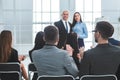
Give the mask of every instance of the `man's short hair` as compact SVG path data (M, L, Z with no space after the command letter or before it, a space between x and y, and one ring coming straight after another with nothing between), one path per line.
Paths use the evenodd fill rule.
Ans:
M48 42L56 42L56 39L59 39L59 31L57 27L50 25L46 27L45 27L44 31L45 41Z
M101 22L97 22L96 27L96 29L99 33L100 31L100 33L102 37L102 38L107 39L112 36L114 31L114 27L108 22L104 21L99 21Z

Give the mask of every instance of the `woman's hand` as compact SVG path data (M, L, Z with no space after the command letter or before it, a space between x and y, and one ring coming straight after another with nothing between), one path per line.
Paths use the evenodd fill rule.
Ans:
M84 47L82 47L78 50L80 51L77 55L77 56L79 59L80 61L83 57L84 53Z
M23 61L26 57L25 55L19 55L18 57L19 61Z
M68 44L66 44L66 49L68 52L71 57L73 55L73 51L72 47Z

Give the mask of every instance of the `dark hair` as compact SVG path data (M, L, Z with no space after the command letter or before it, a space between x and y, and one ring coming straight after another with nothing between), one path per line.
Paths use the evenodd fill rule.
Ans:
M79 14L80 16L80 22L82 22L81 14L79 12L75 12L73 18L72 27L74 27L77 21L75 19L75 14Z
M107 39L112 36L114 31L114 27L108 22L104 21L101 21L96 24L96 29L99 33L100 31L100 33L102 37L102 38Z
M29 51L29 55L32 62L32 60L31 53L35 50L37 50L43 48L44 44L45 46L45 41L43 39L44 32L41 31L37 33L35 39L35 44L33 49Z
M44 32L40 31L41 32L38 32L35 38L35 44L34 49L40 49L45 45L45 41L43 39Z
M0 35L0 62L7 62L9 58L9 56L11 55L10 52L11 54L12 44L12 35L11 31L7 30L3 30Z
M50 25L46 27L45 27L44 31L45 41L48 42L56 42L56 40L59 36L59 32L57 27Z

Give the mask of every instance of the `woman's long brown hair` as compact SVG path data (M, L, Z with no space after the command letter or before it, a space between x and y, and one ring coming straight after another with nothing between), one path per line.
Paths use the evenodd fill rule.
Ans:
M12 40L12 35L11 31L7 30L3 30L0 35L0 62L7 62L9 58L11 52L12 46L11 48Z

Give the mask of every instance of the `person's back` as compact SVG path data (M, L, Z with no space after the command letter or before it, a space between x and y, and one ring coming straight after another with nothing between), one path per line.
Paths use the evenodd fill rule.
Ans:
M35 53L34 58L40 63L36 63L36 64L38 67L39 76L40 75L45 75L49 74L54 75L60 75L69 74L66 72L67 68L65 71L66 66L68 68L72 66L67 66L67 64L71 64L72 60L69 56L67 52L63 50L59 49L55 46L52 46L46 45L42 48L44 49L37 50L33 53ZM66 63L66 58L67 59L69 60L67 62L70 61L68 62L70 63ZM37 57L38 56L40 57Z
M44 35L45 33L44 38L46 42L45 46L41 49L33 51L32 58L33 58L33 62L35 65L38 71L38 75L40 76L41 75L64 75L69 74L74 76L75 77L77 76L78 72L77 66L75 64L73 58L68 55L67 51L57 48L56 46L59 39L59 33L57 28L53 26L49 26L45 28L44 33Z
M84 57L86 57L90 60L87 60L87 61L83 59L86 63L88 65L90 65L89 72L87 73L92 74L116 74L116 72L120 63L120 47L115 46L110 44L100 44L102 45L97 45L96 47L91 50L85 52ZM80 69L81 71L82 73L82 69ZM90 62L87 62L88 61Z
M18 59L18 53L16 49L12 48L12 32L8 30L3 30L0 35L0 63L16 62L18 62L20 63L20 65L23 77L26 79L24 80L28 80L27 74L24 66L23 63L21 63ZM7 76L6 73L3 77L3 74L1 78L3 80L17 80L18 78L18 76L8 74Z

